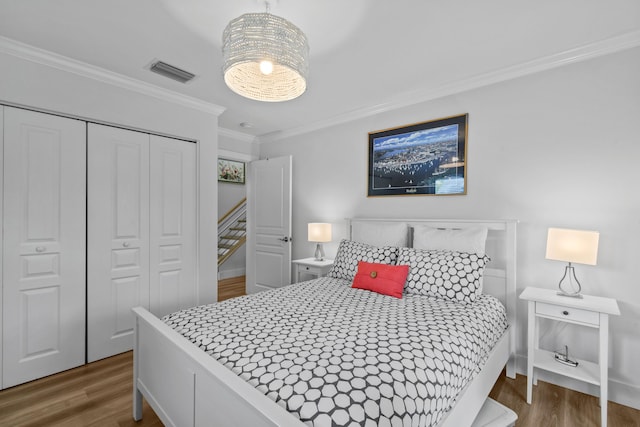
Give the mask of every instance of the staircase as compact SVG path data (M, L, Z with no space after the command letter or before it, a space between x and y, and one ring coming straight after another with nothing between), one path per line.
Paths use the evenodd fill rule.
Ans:
M244 198L218 221L218 266L222 265L225 261L245 243L246 239L246 198Z

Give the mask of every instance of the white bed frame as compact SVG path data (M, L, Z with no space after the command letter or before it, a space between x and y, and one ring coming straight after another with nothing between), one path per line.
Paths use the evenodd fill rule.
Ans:
M134 352L133 414L135 420L142 419L142 401L144 397L165 425L178 427L195 426L284 426L301 427L305 425L299 419L208 355L142 307L132 309L136 317ZM422 224L434 227L459 229L485 225L489 230L486 250L492 261L485 270L483 291L499 298L507 308L509 328L492 351L483 369L458 397L458 402L441 423L440 427L458 427L471 425L499 375L506 365L508 376L515 379L516 282L516 220L464 220L348 219L349 236L353 225L360 223L404 222L411 226Z

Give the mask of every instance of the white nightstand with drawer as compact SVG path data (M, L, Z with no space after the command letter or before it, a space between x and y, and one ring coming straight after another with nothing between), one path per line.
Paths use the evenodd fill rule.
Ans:
M605 427L607 423L608 359L608 321L609 315L620 315L619 307L615 299L583 295L583 298L575 298L558 295L556 289L546 289L527 287L520 295L520 299L528 300L528 358L527 381L527 403L531 403L533 384L538 385L534 367L596 385L600 387L601 421L601 426ZM597 363L577 359L578 367L568 366L555 360L553 352L539 349L539 337L538 318L545 318L558 321L576 324L599 329L599 359Z
M316 277L321 277L326 275L330 270L335 260L329 259L325 259L321 261L316 261L314 257L301 259L291 261L294 266L294 283L299 282L300 274L307 274L312 275Z

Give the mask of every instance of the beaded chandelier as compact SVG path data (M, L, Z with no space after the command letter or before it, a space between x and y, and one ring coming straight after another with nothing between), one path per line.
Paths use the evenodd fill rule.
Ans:
M292 100L305 92L307 85L309 48L306 36L300 29L284 18L270 14L267 2L267 11L263 13L247 13L231 21L223 31L223 72L225 82L230 89L240 95L253 100L272 102Z

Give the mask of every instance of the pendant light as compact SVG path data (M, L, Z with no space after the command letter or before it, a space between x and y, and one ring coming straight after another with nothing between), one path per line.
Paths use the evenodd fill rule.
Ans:
M223 73L225 82L230 89L240 95L250 99L269 102L278 102L294 99L304 93L307 87L309 46L306 36L300 29L286 19L269 13L269 2L266 2L266 13L246 13L228 23L223 33Z

